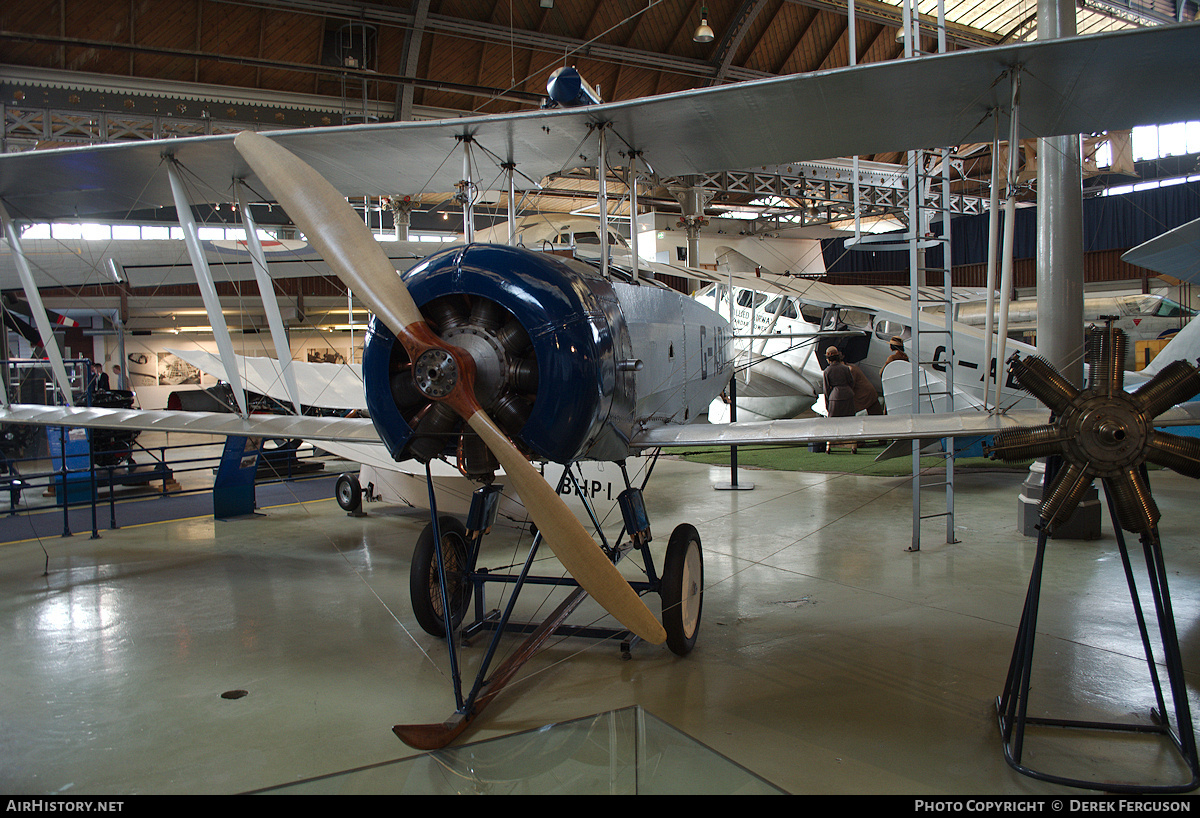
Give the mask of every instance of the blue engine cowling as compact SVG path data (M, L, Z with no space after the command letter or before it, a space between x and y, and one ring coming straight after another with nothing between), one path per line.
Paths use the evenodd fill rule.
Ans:
M618 356L628 347L628 334L610 284L587 265L565 258L499 245L476 244L456 247L428 257L403 276L409 291L434 331L449 343L467 350L476 363L476 396L486 412L530 456L565 464L586 455L608 423L615 407L618 415L629 405L633 384L617 367ZM425 398L414 386L407 353L388 328L372 318L362 357L367 407L382 438L395 460L426 459L447 454L458 457L460 467L473 476L486 476L495 465L478 440L449 408Z

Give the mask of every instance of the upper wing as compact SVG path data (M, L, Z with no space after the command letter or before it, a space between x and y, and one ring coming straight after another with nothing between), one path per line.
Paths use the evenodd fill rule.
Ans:
M1194 68L1200 58L1200 24L1183 24L973 50L767 79L596 106L424 122L391 123L278 132L271 137L305 160L345 195L385 195L450 191L461 178L461 163L448 159L466 137L532 181L564 169L596 163L595 123L612 123L611 162L621 164L617 151L640 150L657 173L668 176L992 140L994 111L1007 133L1008 83L1000 81L1015 68L1021 68L1021 137L1082 133L1188 119L1200 105L1200 83L1194 82ZM0 195L17 218L44 219L93 213L122 214L136 208L174 204L161 162L169 154L188 171L195 201L232 201L231 180L243 177L263 190L233 147L231 135L9 154L0 158Z

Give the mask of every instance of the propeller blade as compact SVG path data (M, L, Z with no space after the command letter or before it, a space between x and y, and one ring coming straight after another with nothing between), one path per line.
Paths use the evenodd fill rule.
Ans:
M353 292L394 332L423 321L423 317L404 286L386 286L392 280L400 281L398 273L360 217L339 193L315 170L289 151L255 132L247 131L235 136L235 147L307 238Z
M400 277L368 229L345 200L321 175L285 148L249 130L235 137L235 146L253 170L338 275L396 335L415 362L422 351L433 348L445 350L470 371L470 358L440 340L429 328ZM501 464L547 544L582 588L628 629L650 643L661 644L667 638L662 626L560 497L480 407L472 391L473 373L461 367L457 387L442 399L459 414L482 439Z

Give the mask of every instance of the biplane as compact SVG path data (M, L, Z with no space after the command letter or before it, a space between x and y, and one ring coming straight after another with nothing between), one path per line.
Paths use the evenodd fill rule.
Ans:
M393 728L412 747L439 748L459 735L587 595L615 617L628 643L666 644L676 654L687 654L699 633L704 583L699 531L684 521L674 527L660 571L651 568L644 583L627 580L616 563L634 548L648 556L651 538L640 486L627 478L619 500L628 542L598 542L533 464L591 459L618 463L642 452L681 446L993 435L1007 429L1045 426L1046 411L970 412L716 424L693 423L730 379L732 330L721 315L602 256L595 264L499 245L468 243L436 253L401 274L344 198L348 195L392 195L420 189L463 190L469 222L471 156L487 155L507 174L511 189L559 170L588 164L640 166L668 175L979 141L1012 115L1010 83L1021 79L1021 136L1048 136L1187 119L1200 103L1191 70L1200 54L1200 26L1178 26L1000 47L749 82L632 101L493 116L232 135L30 152L0 157L0 193L6 236L18 259L19 284L38 318L37 279L22 252L17 222L124 213L153 205L176 208L234 395L242 388L191 211L199 201L240 201L247 219L254 201L280 204L324 261L373 312L362 364L369 419L248 414L153 411L5 404L1 422L104 428L113 426L241 436L384 443L393 459L428 464L446 457L481 482L465 524L442 518L431 487L429 526L415 557L414 592L428 631L444 633L454 669L456 712L444 722ZM469 691L457 680L455 635L481 538L490 526L497 469L521 497L537 533L518 583L527 580L538 547L549 546L569 576L571 594L494 673L485 660ZM1162 407L1154 423L1194 423L1197 412ZM661 597L661 619L644 601L651 593ZM447 157L463 154L462 175Z

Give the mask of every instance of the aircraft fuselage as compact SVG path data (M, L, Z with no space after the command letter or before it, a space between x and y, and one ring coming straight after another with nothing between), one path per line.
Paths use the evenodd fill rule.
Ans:
M577 260L500 245L473 244L449 249L424 260L405 275L406 285L428 321L445 341L466 350L475 363L475 393L480 404L530 457L566 464L579 459L622 460L630 454L627 442L645 425L694 421L728 382L732 365L730 328L722 317L680 293L653 282L625 280ZM371 417L394 458L426 460L453 451L470 474L485 476L492 470L487 458L453 416L419 389L419 372L387 327L373 320L364 349L363 374Z

